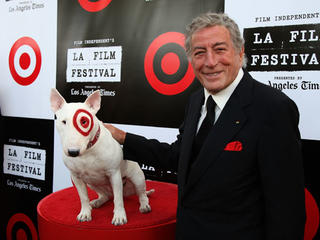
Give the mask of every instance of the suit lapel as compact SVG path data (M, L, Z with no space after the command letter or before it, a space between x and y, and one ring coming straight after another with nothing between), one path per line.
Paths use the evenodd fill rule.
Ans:
M247 119L246 115L244 111L244 107L251 101L252 79L249 74L245 72L245 74L243 78L228 101L215 124L211 130L197 158L190 171L187 183L187 188L191 189L211 165L215 163L218 159L220 154L223 152L225 147L245 124ZM191 144L190 148L193 146Z
M201 91L196 92L190 100L190 104L188 109L187 116L184 123L184 131L181 146L180 160L179 163L181 167L179 167L179 179L183 181L181 183L184 185L186 182L187 174L191 156L192 154L192 146L194 137L196 133L197 126L200 115L201 106L203 105L204 96L203 89L199 90Z

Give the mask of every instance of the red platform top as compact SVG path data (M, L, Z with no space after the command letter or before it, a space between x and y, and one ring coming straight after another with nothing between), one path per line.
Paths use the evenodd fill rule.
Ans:
M73 187L67 188L56 192L49 195L40 201L38 205L38 216L48 222L65 225L72 228L92 229L108 231L109 230L126 230L152 227L158 225L166 224L171 222L175 222L176 217L177 199L177 187L175 184L153 181L147 181L147 190L155 189L155 192L149 196L149 202L152 209L150 213L143 214L139 212L139 202L137 196L133 196L125 197L124 202L128 223L121 226L115 226L111 224L111 222L113 215L113 200L110 200L98 209L92 209L92 221L88 222L78 222L76 218L81 209L80 201L76 189ZM97 198L97 194L89 188L88 192L90 200Z

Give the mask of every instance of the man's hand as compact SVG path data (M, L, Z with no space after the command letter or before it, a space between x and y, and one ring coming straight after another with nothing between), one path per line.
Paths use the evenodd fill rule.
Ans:
M126 134L127 133L117 128L110 124L104 123L104 127L105 127L109 130L112 135L112 136L115 140L119 142L119 144L123 145L125 140Z

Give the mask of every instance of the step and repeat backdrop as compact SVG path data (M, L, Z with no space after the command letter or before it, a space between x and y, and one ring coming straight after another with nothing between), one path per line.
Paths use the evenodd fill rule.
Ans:
M320 153L320 129L318 125L320 117L320 10L320 2L310 1L280 1L271 0L263 2L248 0L235 1L225 0L68 0L7 0L0 2L0 25L3 33L0 37L0 79L1 136L2 144L1 148L0 185L5 204L0 219L0 239L38 239L36 206L41 199L51 193L72 185L69 174L61 159L62 151L59 138L54 125L54 115L51 111L49 99L51 88L57 88L68 102L84 101L93 91L100 90L103 105L97 115L100 120L113 124L125 130L169 143L174 141L183 117L185 105L190 94L200 87L186 56L184 48L184 26L201 13L209 11L226 12L237 21L245 39L246 54L248 59L247 70L258 80L284 92L296 102L301 114L300 123L306 180L307 218L305 239L320 239L318 231L320 198L319 171L316 166ZM147 178L176 183L176 173L150 166L142 165Z

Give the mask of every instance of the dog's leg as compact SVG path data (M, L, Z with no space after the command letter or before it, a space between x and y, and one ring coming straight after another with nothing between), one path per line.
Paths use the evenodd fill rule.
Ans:
M71 174L72 180L77 189L78 193L81 203L81 210L77 217L77 220L81 222L87 221L91 221L91 209L92 209L89 203L89 199L88 195L87 188L86 184L79 178Z
M123 193L124 197L127 197L132 195L136 195L136 190L134 185L129 178L127 178L125 184L123 186Z
M103 194L97 193L98 194L98 198L91 201L90 202L90 206L93 208L98 208L103 205L103 204L109 200L109 197L107 195Z
M130 180L134 183L136 191L136 192L139 198L140 208L139 206L139 211L142 213L147 213L151 211L151 207L149 204L149 200L146 192L145 177L141 178L141 176L135 176Z
M151 211L151 208L149 204L149 200L147 195L146 188L145 179L143 171L141 170L139 166L136 162L128 161L127 160L130 170L127 174L127 176L133 184L135 188L137 194L139 198L140 205L139 210L142 213L147 213Z
M123 190L122 179L120 170L117 170L111 175L110 180L112 186L114 198L114 215L112 220L112 224L117 225L121 225L127 223L127 219L123 201Z
M110 196L105 188L107 188L104 186L100 187L96 187L91 185L89 187L95 191L98 195L98 198L91 201L90 202L90 206L93 208L98 208L103 205L103 204L109 200L109 196Z

